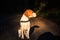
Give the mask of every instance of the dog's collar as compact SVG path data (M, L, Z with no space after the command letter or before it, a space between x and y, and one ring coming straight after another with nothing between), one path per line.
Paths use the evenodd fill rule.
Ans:
M22 22L29 22L29 20L27 21L19 21Z

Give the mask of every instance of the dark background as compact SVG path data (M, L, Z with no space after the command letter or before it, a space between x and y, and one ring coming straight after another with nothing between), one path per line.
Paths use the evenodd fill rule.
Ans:
M44 15L43 16L44 17L55 22L59 25L60 25L59 23L60 21L60 1L58 0L3 0L5 1L2 0L0 7L1 9L0 10L1 10L0 14L0 18L8 17L9 16L17 14L23 14L24 11L29 8L30 9L34 10L34 11L39 9L37 8L39 7L40 8L41 5L39 4L42 2L46 4L46 6L43 6L45 7L40 10L40 13L38 13L39 15L37 16L41 16L40 14ZM46 15L47 12L48 15ZM36 8L37 9L35 9L35 8Z
M42 1L49 3L47 5L47 9L58 8L60 8L59 3L60 5L60 1L58 0L36 0L38 1L34 0L4 0L4 2L1 2L1 12L4 13L11 13L20 12L20 10L23 11L25 9L29 8L33 9L38 7L40 2L44 2Z
M43 15L42 17L43 17L49 20L51 20L52 22L55 22L59 26L60 29L60 1L59 0L2 0L1 3L0 7L1 9L0 9L0 31L1 33L0 33L1 37L0 36L1 40L3 40L4 39L4 40L8 40L7 38L4 37L4 35L3 35L6 31L8 34L5 34L5 36L8 35L7 37L10 36L10 39L9 40L16 40L18 38L16 37L17 35L15 35L17 32L15 33L15 30L13 30L14 28L12 25L10 25L12 21L14 18L17 18L17 16L19 16L19 14L23 14L24 11L29 8L29 9L35 10L34 8L36 8L37 11L39 6L41 6L40 3L43 2L43 3L47 3L45 7L41 9L41 12L44 12L44 13L41 13ZM9 35L9 33L11 33L12 36L12 33L15 33L15 34L13 35L14 37L12 37ZM48 15L44 15L46 11ZM12 24L14 24L15 27L17 24L16 25L13 23ZM10 31L13 30L12 32ZM39 17L40 15L38 15ZM11 38L13 38L13 39L11 39ZM10 32L8 33L8 32ZM15 39L14 38L15 37ZM38 13L39 14L39 13ZM9 27L8 26L9 26ZM16 27L17 28L17 27ZM17 30L17 29L16 29ZM3 36L2 35L3 35ZM4 39L5 38L5 39Z

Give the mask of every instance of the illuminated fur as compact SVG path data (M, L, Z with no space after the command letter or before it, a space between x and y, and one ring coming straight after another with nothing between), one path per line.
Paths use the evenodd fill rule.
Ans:
M34 17L36 17L36 13L29 9L27 9L22 16L20 20L20 25L21 25L20 29L18 29L18 33L19 37L22 37L20 38L24 39L24 34L27 38L27 39L31 38L29 36L30 26L30 22L29 20L28 22L29 18ZM21 22L22 21L28 21L26 22Z

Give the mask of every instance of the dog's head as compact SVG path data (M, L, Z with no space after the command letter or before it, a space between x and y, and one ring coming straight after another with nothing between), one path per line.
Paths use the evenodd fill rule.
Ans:
M24 13L25 16L29 18L34 17L36 17L36 13L30 9L27 9Z

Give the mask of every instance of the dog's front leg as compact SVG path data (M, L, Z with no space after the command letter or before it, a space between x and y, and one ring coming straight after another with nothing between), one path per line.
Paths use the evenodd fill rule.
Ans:
M22 39L24 39L24 32L23 34L24 31L22 26Z
M18 36L21 37L21 29L19 29L18 32Z
M31 29L26 29L24 32L24 33L28 40L30 38L29 35L29 30Z
M26 28L24 32L24 33L28 40L30 37L29 36L30 26L30 22L29 22L27 23L26 24Z
M27 23L27 28L25 32L25 36L27 37L27 39L31 38L29 37L30 27L30 22Z
M29 37L30 27L29 28L26 35L27 35L27 39L31 38Z

